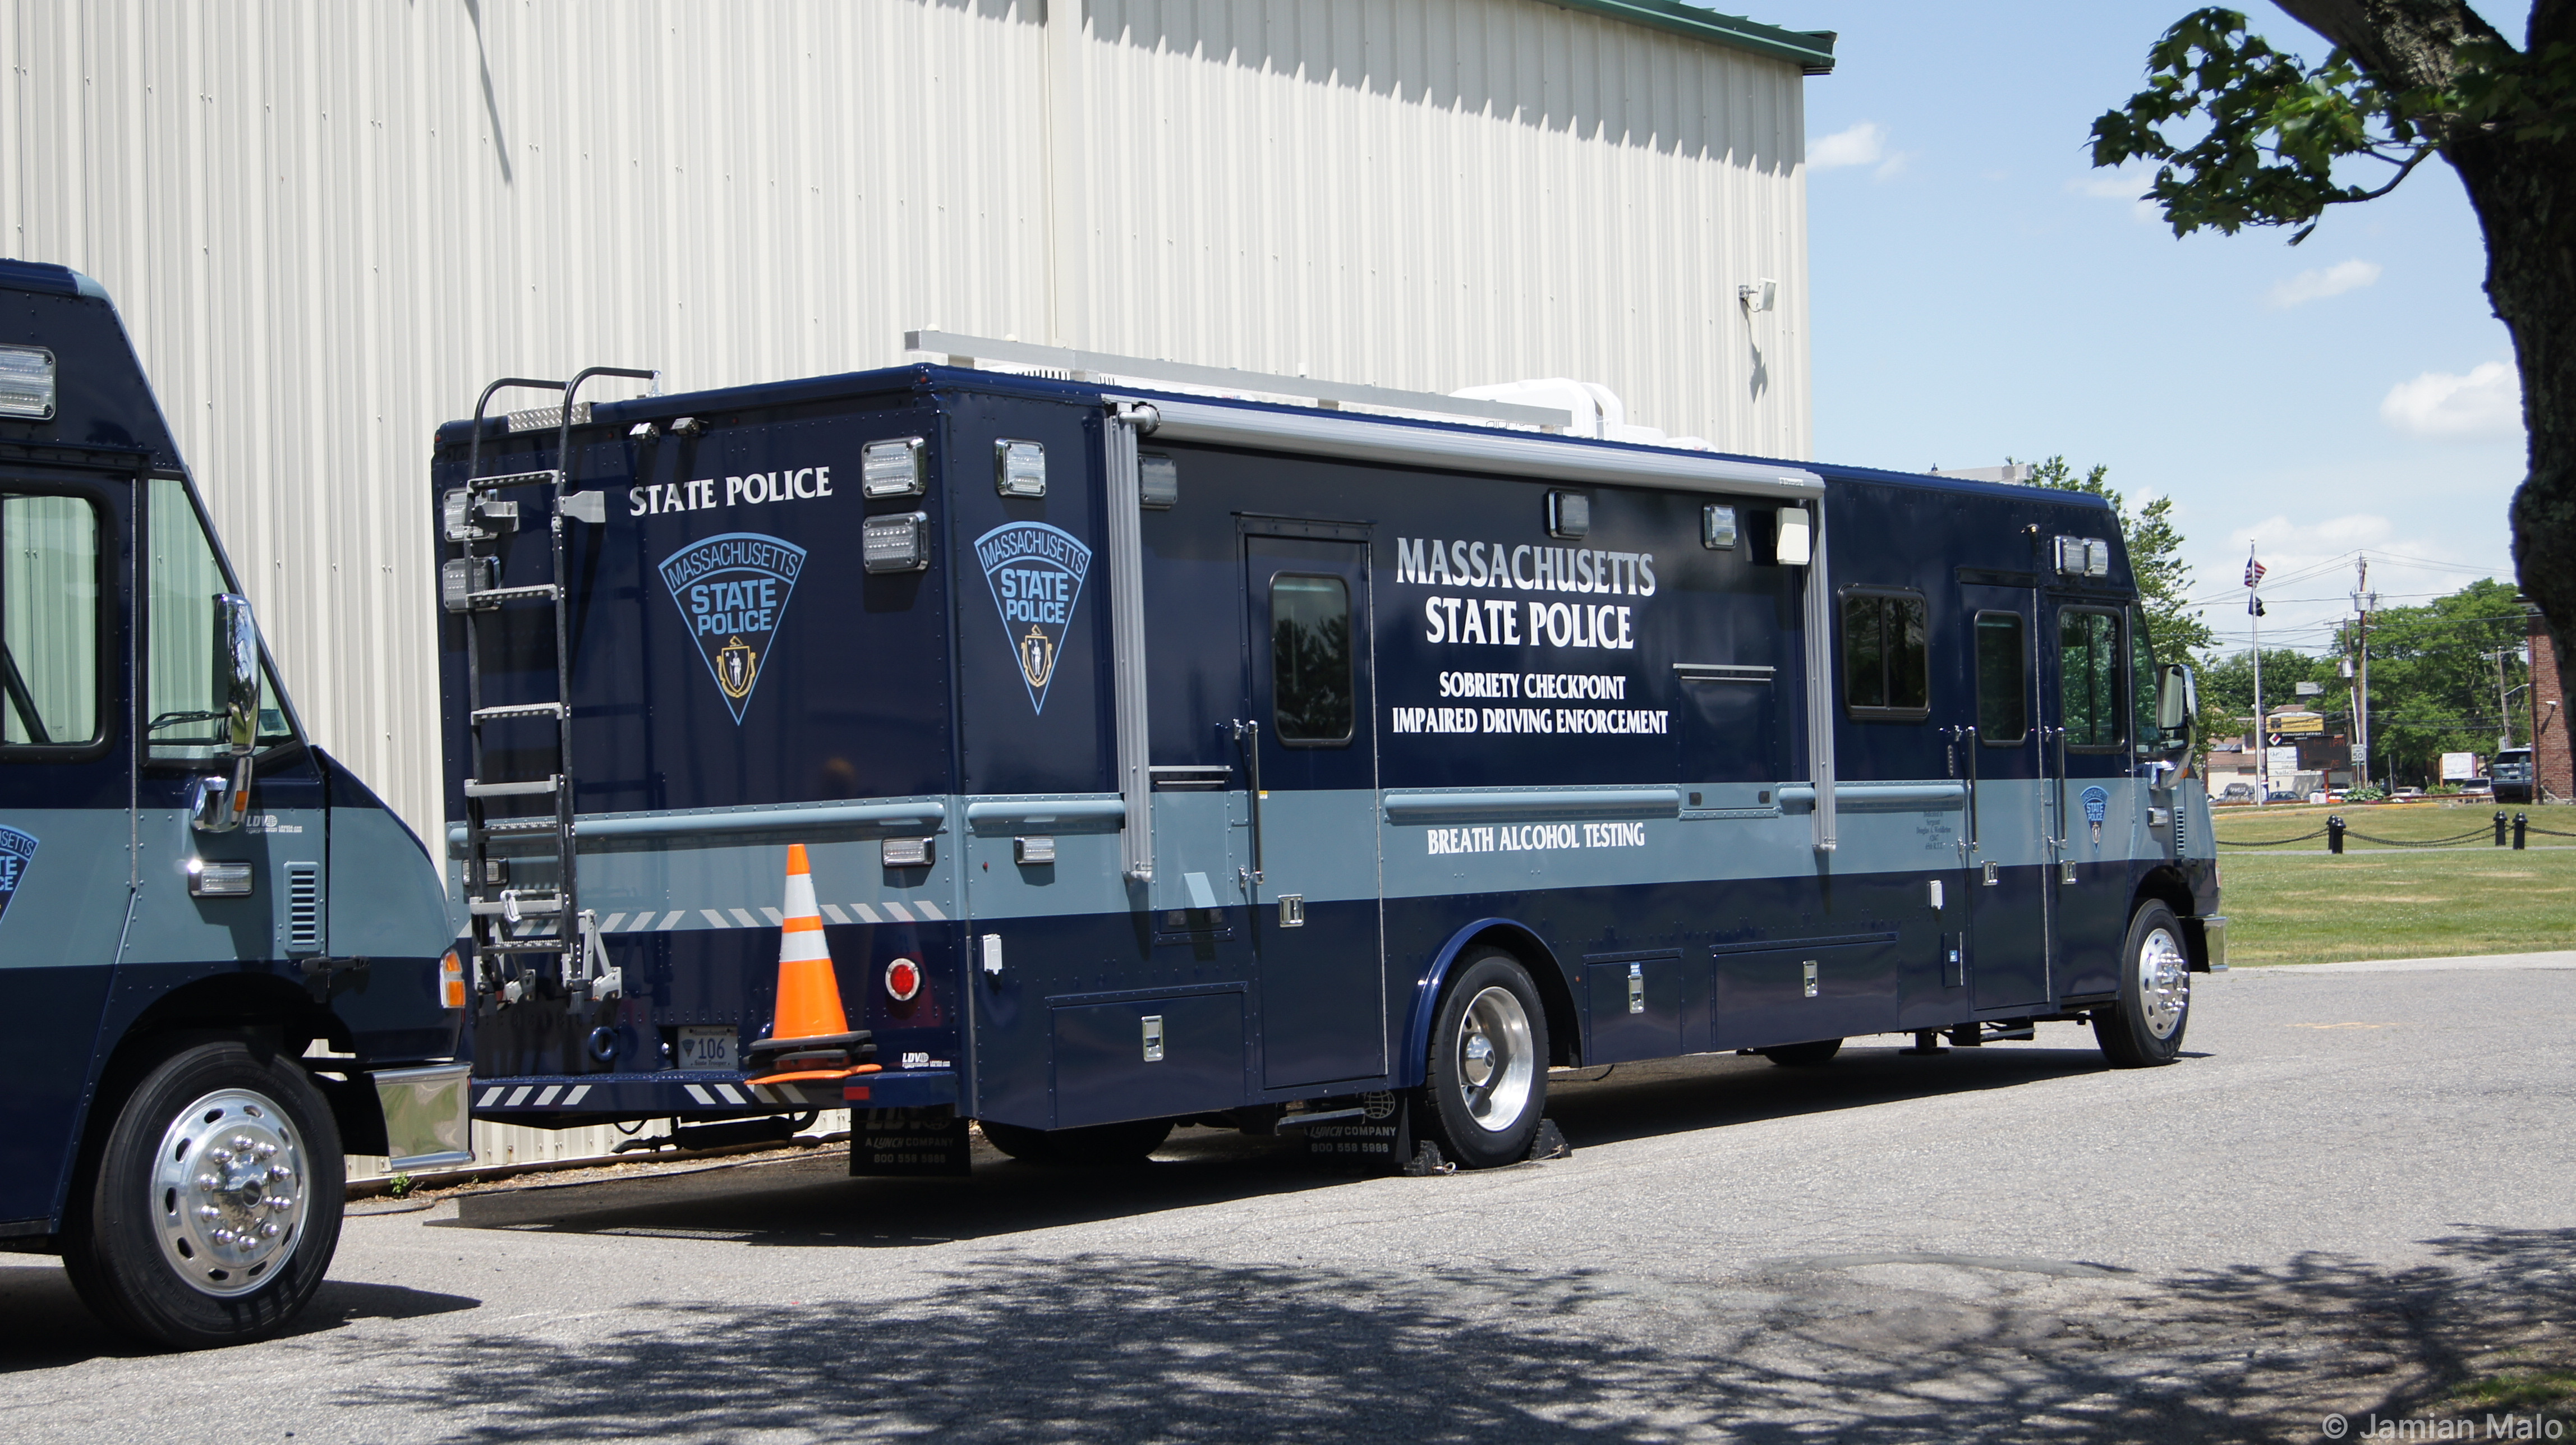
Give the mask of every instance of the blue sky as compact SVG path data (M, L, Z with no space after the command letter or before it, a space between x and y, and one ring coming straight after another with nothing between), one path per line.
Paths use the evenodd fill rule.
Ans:
M1789 28L1840 31L1836 72L1807 81L1816 456L1907 469L1986 466L2063 454L2133 495L2172 495L2209 620L2226 644L2246 645L2241 574L2249 540L2267 563L2265 645L2320 646L2349 607L2354 552L2367 553L2383 606L2421 602L2486 574L2511 579L2507 505L2525 464L2509 337L2481 291L2485 252L2464 194L2447 166L2430 161L2391 197L2334 209L2300 247L2278 229L2177 239L2139 195L2145 179L2090 169L2090 121L2140 88L2147 48L2191 1L1935 5L1874 0L1763 0L1753 18ZM2274 6L2247 5L2256 32L2313 62L2331 47ZM2479 11L2519 42L2529 6L2488 0Z

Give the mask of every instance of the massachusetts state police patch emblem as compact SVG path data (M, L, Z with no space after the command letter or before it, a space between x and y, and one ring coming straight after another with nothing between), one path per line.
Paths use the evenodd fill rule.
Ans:
M735 721L740 724L760 677L807 553L785 540L760 534L732 533L704 539L674 553L659 565L660 574Z
M14 828L0 826L0 917L5 917L7 908L38 848L38 840L33 836Z
M1087 573L1092 550L1072 535L1042 522L1013 522L985 533L974 546L1034 710L1042 713Z

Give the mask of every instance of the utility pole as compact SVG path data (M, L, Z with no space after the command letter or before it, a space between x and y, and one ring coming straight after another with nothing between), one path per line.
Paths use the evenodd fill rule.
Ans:
M2356 758L2357 784L2367 786L2370 781L2368 706L2368 659L2367 632L2369 617L2376 604L2376 594L2367 588L2367 556L2357 557L2357 580L2352 597L2358 620L2356 636L2358 657L2354 712L2354 737Z
M2514 747L2512 733L2507 674L2507 660L2514 655L2515 648L2508 646L2500 649L2494 654L2498 665L2499 712L2501 730L2499 752Z
M2267 803L2271 776L2269 762L2269 736L2263 704L2259 623L2264 611L2257 590L2266 569L2256 560L2253 547L2249 544L2249 556L2243 583L2248 592L2247 610L2251 624L2254 701L2253 736L2258 759L2255 799L2258 807Z

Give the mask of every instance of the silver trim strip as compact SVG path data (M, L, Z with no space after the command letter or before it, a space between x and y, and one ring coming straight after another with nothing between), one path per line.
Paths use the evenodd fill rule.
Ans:
M1832 674L1833 646L1826 505L1820 489L1813 510L1814 536L1803 607L1806 630L1806 686L1812 787L1816 790L1813 817L1814 850L1832 854L1837 848L1835 781L1835 739Z
M1365 420L1157 399L1151 403L1160 416L1156 437L1402 464L1466 469L1495 474L1800 500L1822 496L1822 478L1798 467L1738 461L1707 455L1591 441L1427 426L1396 420Z
M1107 572L1112 629L1114 721L1118 773L1125 823L1121 835L1122 874L1138 884L1151 883L1154 870L1150 770L1148 764L1148 705L1142 587L1141 500L1137 437L1140 429L1156 430L1156 408L1112 402L1104 426L1108 553Z
M1679 817L1682 800L1679 788L1621 788L1611 789L1426 792L1422 791L1388 791L1382 803L1389 823L1412 824L1470 820L1641 819Z
M1088 797L1084 798L1018 799L975 802L967 804L966 816L970 829L980 834L990 832L1009 832L1020 826L1033 823L1054 824L1118 820L1127 816L1127 804L1117 797Z
M1681 682L1732 682L1771 683L1777 670L1771 665L1750 665L1677 662L1671 666Z

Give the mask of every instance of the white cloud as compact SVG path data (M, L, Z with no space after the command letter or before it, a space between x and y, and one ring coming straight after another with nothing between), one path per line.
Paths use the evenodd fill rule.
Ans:
M2518 374L2503 362L2490 362L2475 366L2466 376L2431 371L2392 387L2379 406L2383 421L2396 430L2421 437L2482 440L2515 438L2522 432L2522 408Z
M1873 172L1873 178L1881 181L1889 179L1904 170L1914 153L1901 151L1890 153Z
M1877 123L1863 121L1816 141L1809 148L1807 162L1811 169L1822 170L1865 165L1878 165L1887 159L1885 152L1886 130Z
M2325 269L2304 271L2275 285L2267 295L2267 304L2274 309L2282 309L2371 286L2381 275L2382 269L2377 263L2352 258Z
M2070 192L2097 199L2130 201L2133 219L2151 223L2163 220L2159 204L2144 197L2154 183L2156 172L2154 168L2143 164L2132 164L2112 170L2093 172L2071 179L2066 187Z

